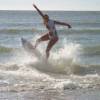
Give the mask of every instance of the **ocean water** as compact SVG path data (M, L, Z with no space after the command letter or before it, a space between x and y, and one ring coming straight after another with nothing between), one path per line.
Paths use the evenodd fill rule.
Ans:
M69 23L72 27L72 29L69 29L65 26L56 25L58 36L59 36L59 40L56 45L52 48L48 62L47 62L29 54L23 49L21 42L21 37L25 38L30 41L34 44L37 38L48 32L43 24L41 17L40 17L37 12L32 11L0 11L0 100L70 100L99 100L100 86L100 12L94 11L51 11L43 12L48 14L51 19L62 21ZM45 51L48 41L46 42L42 42L38 47L39 50L45 58Z

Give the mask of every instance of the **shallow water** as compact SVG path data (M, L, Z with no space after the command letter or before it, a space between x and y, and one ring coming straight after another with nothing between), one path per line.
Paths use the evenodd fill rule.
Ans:
M47 12L50 16L52 18L66 22L70 23L72 25L72 29L67 29L66 27L58 26L57 27L59 39L58 43L52 48L49 60L45 62L45 49L47 45L47 42L41 43L37 49L40 51L43 56L43 59L39 59L35 56L28 54L23 48L21 42L21 38L23 37L30 41L34 44L37 38L47 31L44 26L41 19L36 12L28 11L0 11L0 93L0 100L68 100L99 100L100 96L99 97L100 89L100 60L99 62L100 56L100 28L99 30L100 24L100 12L69 12L65 11L51 12Z

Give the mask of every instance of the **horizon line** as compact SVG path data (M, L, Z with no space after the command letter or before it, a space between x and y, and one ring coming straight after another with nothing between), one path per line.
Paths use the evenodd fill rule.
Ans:
M35 11L37 10L32 10L28 9L24 10L26 9L19 9L21 10L17 9L16 10L14 9L4 9L0 10L1 11ZM44 11L100 11L100 10L41 10Z

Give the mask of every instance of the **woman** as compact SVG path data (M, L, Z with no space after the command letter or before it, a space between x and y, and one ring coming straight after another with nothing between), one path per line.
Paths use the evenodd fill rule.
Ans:
M43 18L44 24L48 30L49 32L42 36L38 39L37 40L35 45L35 49L36 48L38 44L42 41L46 41L49 40L48 47L47 45L46 52L46 56L48 60L49 57L51 48L52 48L54 44L58 41L58 37L55 25L57 24L61 25L68 26L68 28L72 28L70 27L72 26L66 23L53 20L51 20L47 14L43 14L37 7L34 3L33 6L38 12L41 16Z

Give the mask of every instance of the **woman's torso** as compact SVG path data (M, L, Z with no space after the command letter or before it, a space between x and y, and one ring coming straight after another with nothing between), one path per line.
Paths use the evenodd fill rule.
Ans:
M46 28L50 31L48 32L55 36L57 36L56 27L55 26L55 22L53 20L49 19L46 25Z

